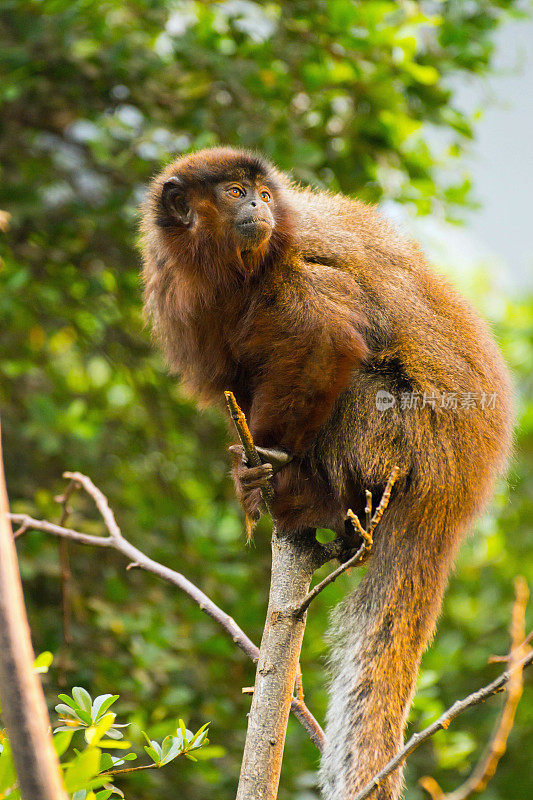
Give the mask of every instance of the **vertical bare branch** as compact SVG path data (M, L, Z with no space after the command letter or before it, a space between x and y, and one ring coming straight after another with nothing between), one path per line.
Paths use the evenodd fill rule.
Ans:
M297 615L293 611L300 606L308 591L312 575L324 558L322 552L320 562L318 552L320 548L313 534L294 538L277 529L276 521L273 517L271 586L266 620L262 639L238 789L237 800L276 800L279 783L288 717L292 702L303 705L302 698L293 698L293 691L297 678L300 654L306 619L305 612ZM250 466L257 466L261 463L244 415L231 392L225 392L226 401ZM261 493L266 506L271 515L272 489L269 487Z
M288 537L277 535L274 530L272 541L272 569L269 602L258 663L252 703L237 795L237 800L276 800L278 789L288 719L297 672L306 619L304 614L297 617L292 610L301 603L307 592L314 571L317 565L309 550Z
M53 747L49 730L50 726L43 691L38 677L33 668L34 657L24 603L12 531L8 518L9 508L0 446L0 697L2 704L2 711L10 741L21 793L24 800L68 800L63 788L58 761Z

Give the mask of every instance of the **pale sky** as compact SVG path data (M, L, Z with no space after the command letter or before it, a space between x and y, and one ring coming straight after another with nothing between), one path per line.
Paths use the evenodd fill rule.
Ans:
M466 229L474 246L494 254L517 287L533 286L533 20L509 22L498 35L497 55L495 63L497 74L490 77L483 85L460 87L460 100L465 109L480 105L485 109L483 118L478 122L476 136L469 155L465 161L473 180L474 194L482 205L481 209L468 214Z

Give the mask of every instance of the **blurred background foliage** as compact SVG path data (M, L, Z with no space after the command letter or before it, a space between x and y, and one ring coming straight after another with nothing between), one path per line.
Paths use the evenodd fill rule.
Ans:
M269 563L268 524L262 522L253 547L247 549L228 474L226 422L216 413L198 411L166 372L142 322L137 244L137 209L148 179L164 162L184 152L220 142L259 149L299 180L377 201L393 201L415 212L458 218L470 199L468 178L461 174L461 154L473 135L473 122L453 107L456 81L489 72L495 32L505 19L521 10L514 0L248 2L177 2L158 0L0 0L0 208L12 215L10 229L0 233L1 406L11 507L57 521L63 469L87 472L108 496L125 535L152 556L190 576L259 643L266 604ZM31 532L18 545L36 650L52 649L57 656L46 684L50 701L60 688L81 684L94 693L119 692L121 714L132 719L131 738L140 742L141 727L156 737L183 716L191 728L211 719L210 739L219 758L133 777L123 787L131 800L233 798L250 700L240 689L253 683L253 666L191 602L150 575L126 571L118 554L71 546L72 616L68 648L63 639L58 543ZM411 721L415 729L434 719L443 708L500 671L487 663L488 654L506 652L515 574L532 576L531 551L533 418L531 365L533 361L532 299L502 296L481 265L478 274L453 278L491 320L516 380L519 421L508 489L502 484L494 503L463 550L448 593L436 641L427 654ZM430 772L448 789L464 778L481 750L497 714L497 699L471 712L412 756L407 771L410 799L423 797L416 779ZM520 707L506 757L484 797L496 800L525 800L533 795L531 763L533 712L529 687ZM358 578L350 574L320 596L310 614L302 658L308 704L321 720L326 705L324 632L329 611ZM300 727L291 720L279 800L316 799L317 754ZM71 524L95 532L102 528L90 505L78 498Z

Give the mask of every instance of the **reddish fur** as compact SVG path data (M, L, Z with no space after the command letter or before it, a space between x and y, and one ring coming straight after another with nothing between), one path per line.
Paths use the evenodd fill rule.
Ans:
M167 168L153 184L147 204L143 226L146 258L145 279L145 302L172 369L180 372L187 385L206 402L218 402L223 390L232 390L249 416L251 429L257 445L275 444L302 454L331 411L336 398L349 381L353 370L366 356L367 349L361 334L365 322L358 303L358 288L350 276L331 269L326 277L312 272L297 254L292 236L292 222L273 169L270 179L275 205L276 227L272 238L254 253L241 254L228 219L221 215L212 195L203 187L191 185L190 200L199 219L193 230L178 225L158 230L154 222L159 213L162 184L173 174L189 178L197 156L193 155ZM224 151L214 150L202 155L205 164L216 159L218 164L224 163ZM316 315L302 314L308 300L314 300ZM330 318L336 318L335 328L330 325Z
M343 536L346 509L363 513L366 487L378 498L395 464L401 474L377 530L366 577L338 615L333 658L335 669L322 778L326 800L350 800L399 748L421 655L432 634L450 567L462 536L490 495L495 476L503 469L511 438L511 391L507 372L486 325L445 281L430 271L417 245L400 237L372 208L347 198L297 188L265 162L257 173L272 192L275 227L270 241L253 253L242 252L228 213L216 204L208 177L230 174L235 180L257 165L249 154L218 148L185 157L170 165L152 184L144 210L143 230L145 306L171 366L202 401L221 402L223 390L232 390L247 415L257 445L285 447L296 457L274 477L276 519L286 532L326 526ZM496 408L447 410L427 405L404 411L398 402L401 391L430 395L454 392L497 393ZM163 181L175 174L185 181L197 219L191 230L178 223L159 225ZM236 464L233 475L244 506L251 515L260 510L259 488L244 492L241 481L245 467ZM401 789L399 770L380 785L374 800L394 800ZM385 413L376 409L376 393L381 389L394 394L397 403Z

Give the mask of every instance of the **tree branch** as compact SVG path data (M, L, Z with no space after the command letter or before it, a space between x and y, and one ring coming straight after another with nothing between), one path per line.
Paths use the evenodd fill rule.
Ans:
M425 741L442 729L447 729L451 721L468 709L483 702L491 696L500 692L510 680L514 671L523 669L533 664L533 650L517 662L512 670L508 669L492 682L461 700L457 701L444 712L434 723L423 730L413 735L398 753L352 800L366 800L385 778L397 769L404 760Z
M9 507L4 475L2 455L0 443L0 695L2 711L11 745L15 767L22 797L26 800L67 800L61 777L59 765L50 734L50 724L41 683L33 668L34 656L24 602L22 589L12 531L8 519Z
M314 531L303 532L295 538L278 528L272 511L273 490L270 486L260 491L266 507L273 519L271 580L268 607L258 663L237 795L237 800L275 800L277 796L289 711L297 675L301 648L305 627L305 612L296 616L294 609L300 607L308 591L312 576L317 567L330 557L316 540ZM243 447L249 467L259 466L261 461L243 413L231 392L225 392L227 405Z
M361 561L365 554L369 552L371 545L365 540L362 545L353 556L333 571L310 591L306 595L301 604L294 610L295 616L300 616L307 611L308 607L318 594L322 592L325 588L336 580L344 572Z
M313 548L298 539L281 535L274 530L272 538L272 567L268 609L262 639L251 708L248 718L248 727L236 800L276 800L279 783L289 710L298 669L301 648L305 627L305 614L295 616L293 609L300 605L306 594L317 563Z
M254 444L253 439L244 414L240 408L232 392L227 391L224 393L229 412L244 450L247 462L250 467L256 467L260 466L262 462ZM271 503L274 498L274 493L272 488L269 484L268 488L261 488L261 495L267 509L272 517Z
M88 477L78 472L65 472L64 476L83 488L93 499L104 520L109 536L90 535L43 520L37 520L25 514L10 514L10 519L19 526L17 536L30 529L38 530L85 545L115 549L127 557L133 565L154 574L175 586L186 594L209 616L230 635L233 641L252 661L257 662L259 655L259 648L251 641L237 624L235 620L214 603L209 597L183 575L151 559L129 542L122 534L106 498ZM319 750L323 748L324 734L319 724L304 703L294 698L291 704L291 709Z
M388 505L393 486L399 474L399 467L394 467L388 480L378 507L372 517L372 493L366 489L366 505L365 509L366 521L366 530L362 527L358 518L350 508L347 512L347 516L355 530L363 539L363 543L354 555L327 576L308 593L300 605L295 611L296 616L304 613L316 596L337 579L344 572L361 561L370 552L373 542L373 533Z

